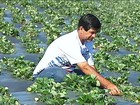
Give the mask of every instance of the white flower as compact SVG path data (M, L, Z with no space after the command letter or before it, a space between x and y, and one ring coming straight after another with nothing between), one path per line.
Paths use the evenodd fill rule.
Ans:
M35 101L38 101L40 99L36 97L35 96Z

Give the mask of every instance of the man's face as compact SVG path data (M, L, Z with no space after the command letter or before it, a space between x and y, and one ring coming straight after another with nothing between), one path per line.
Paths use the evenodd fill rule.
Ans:
M100 31L99 30L91 29L90 29L87 31L86 32L82 26L81 29L82 33L81 31L82 35L82 40L87 41L91 41L96 37L96 33Z

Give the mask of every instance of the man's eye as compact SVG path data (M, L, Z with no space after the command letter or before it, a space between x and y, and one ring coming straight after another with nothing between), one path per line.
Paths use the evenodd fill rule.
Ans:
M91 32L91 34L95 34L95 32Z

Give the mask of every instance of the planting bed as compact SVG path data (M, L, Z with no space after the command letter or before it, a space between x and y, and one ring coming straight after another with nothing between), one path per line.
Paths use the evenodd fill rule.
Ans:
M65 0L58 1L52 0L10 0L1 0L0 5L0 74L0 105L18 105L22 104L33 105L45 105L47 104L52 105L56 104L57 105L69 104L81 105L85 104L89 105L93 105L93 102L96 105L136 105L140 104L140 26L140 11L140 1L138 0L80 0L76 1L76 0L71 1ZM74 30L77 26L77 21L83 13L92 13L98 16L101 21L102 25L102 30L97 36L94 41L95 54L93 56L96 66L99 71L103 75L111 81L115 83L122 90L123 94L122 96L110 96L107 90L99 88L100 84L99 83L94 76L89 76L81 77L74 75L68 75L64 82L60 83L56 83L50 79L38 79L37 81L33 81L32 77L32 73L35 67L43 55L46 48L53 40L66 33Z

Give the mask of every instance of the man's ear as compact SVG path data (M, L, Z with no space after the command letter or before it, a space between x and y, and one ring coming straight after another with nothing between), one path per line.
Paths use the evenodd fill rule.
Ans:
M82 25L81 27L80 25L79 30L83 30L84 29Z

